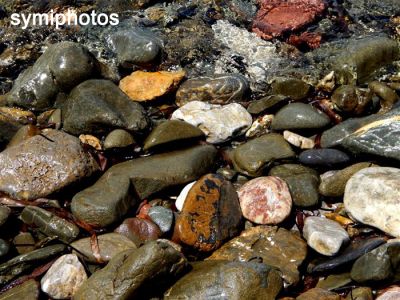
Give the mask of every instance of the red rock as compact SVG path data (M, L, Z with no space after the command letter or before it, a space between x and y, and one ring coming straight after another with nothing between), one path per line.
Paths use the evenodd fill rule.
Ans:
M322 40L322 36L320 33L316 33L304 32L299 35L294 35L293 33L290 37L289 36L288 43L297 47L297 48L306 46L307 47L311 49L315 49L319 48Z
M198 250L207 252L212 251L221 246L223 242L237 235L240 231L240 227L242 216L236 191L230 182L224 179L222 176L214 174L207 174L197 181L189 191L182 210L176 221L174 237L182 243L193 247Z
M311 23L319 16L323 13L326 7L324 0L259 0L260 5L261 7L256 16L253 23L253 32L265 39L269 39L280 36L285 32L298 30L306 25Z
M135 218L127 218L117 229L116 227L115 232L125 236L134 242L138 247L143 244L149 241L156 240L162 235L162 233L158 226L151 221L145 219Z
M246 183L240 188L238 192L240 204L243 214L248 220L258 224L277 224L283 221L290 213L292 206L292 199L287 184L281 179L277 177L270 176L266 177L262 177L256 178Z

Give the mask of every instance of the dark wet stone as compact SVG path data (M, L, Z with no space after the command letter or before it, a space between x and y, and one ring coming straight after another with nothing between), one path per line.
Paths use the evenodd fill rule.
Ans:
M110 131L113 129L124 129L134 133L143 131L149 125L143 107L139 104L130 100L115 84L110 81L104 80L88 80L72 90L63 111L63 120L64 124L63 129L68 132L75 135L84 134L99 134Z
M11 212L11 209L9 207L2 205L0 207L0 226L4 224L7 220Z
M49 129L42 132L42 135L37 135L13 147L8 148L0 154L0 168L2 172L0 175L0 190L8 194L17 199L32 200L47 196L67 186L91 175L98 170L98 165L92 156L83 149L78 139L61 131Z
M362 240L354 242L349 246L338 256L334 258L328 260L317 265L312 268L312 272L330 272L346 266L350 266L352 262L361 256L367 253L376 248L386 241L382 238L369 238L371 239Z
M39 283L34 280L35 279L31 279L5 292L0 295L0 300L18 299L19 300L35 300L39 299L40 290L39 287Z
M272 122L271 128L275 130L307 129L316 129L325 127L330 124L330 120L328 116L310 105L302 103L292 103L282 108L276 115Z
M281 95L289 97L294 100L301 100L307 97L311 90L311 86L303 81L299 79L293 78L277 77L279 78L275 78L271 85L272 93L276 95Z
M250 114L254 114L255 115L260 114L283 103L287 103L288 97L281 95L270 95L272 96L267 96L261 99L253 101L250 103L247 109Z
M235 149L233 155L233 162L236 170L247 175L256 177L261 175L269 162L275 160L294 157L295 155L291 147L284 139L282 135L273 133L271 134L267 134L249 141Z
M269 266L261 263L249 262L231 262L230 261L210 261L195 263L193 266L193 270L176 282L164 295L164 299L244 299L271 300L275 299L282 287L282 282L277 271Z
M115 165L111 168L92 186L80 192L73 197L71 208L74 216L80 220L97 227L104 227L113 223L121 219L136 202L135 192L140 201L156 193L173 186L184 184L197 179L201 176L209 171L213 168L217 152L213 146L199 146L182 150L146 157L136 159Z
M33 67L29 68L19 76L7 97L8 104L41 111L52 107L58 93L63 92L67 92L75 86L91 77L96 69L96 64L95 60L85 47L79 44L70 42L62 42L50 46L46 52L38 59Z
M31 112L15 108L4 107L0 107L0 144L9 142L17 132L22 126L35 123L36 119L35 115Z
M67 243L71 242L77 237L79 233L79 229L76 225L65 220L46 210L39 207L33 206L26 206L22 212L20 216L21 220L26 224L33 226L38 227L40 231L50 237L57 237L61 240Z
M8 242L2 239L0 239L0 258L8 254L9 250L10 250L10 246Z
M370 154L378 156L400 160L400 146L398 142L398 137L400 129L400 108L396 108L383 115L378 114L360 118L349 119L338 125L324 132L321 138L321 147L330 147L341 146L356 154Z
M324 279L319 281L316 287L321 288L327 290L333 290L347 285L351 283L353 281L350 277L350 273L344 273L340 274L334 274L329 276Z
M326 167L339 166L347 163L350 161L350 157L345 153L339 150L333 149L313 149L307 150L302 152L299 156L299 161L303 164L313 166L328 166Z
M222 75L215 75L212 77L202 77L190 79L183 83L178 90L176 96L176 102L180 107L192 101L201 101L216 104L225 104L243 101L245 94L249 88L249 84L246 78L239 74L224 74Z
M343 85L335 90L331 98L333 103L341 110L347 113L351 113L356 115L360 114L364 112L367 106L372 100L372 95L369 90L359 88L353 85Z
M125 236L134 242L138 247L143 244L147 243L147 242L156 240L161 237L162 233L160 229L156 224L149 220L138 218L129 218L124 220L122 224L115 229L115 232Z
M204 133L198 128L186 122L177 120L170 120L162 123L155 128L150 134L145 141L143 149L146 151L147 150L166 147L171 146L171 144L184 143L186 142L199 140L205 137Z
M341 300L341 299L340 295L333 292L328 291L324 289L318 288L313 288L297 297L296 300Z
M278 177L284 180L288 185L292 199L295 205L301 207L307 207L317 205L319 200L318 186L320 181L318 173L314 170L310 168L301 165L291 164L284 164L275 167L270 170L269 175Z
M120 30L116 32L111 33L106 40L107 43L111 50L116 53L118 62L122 67L127 68L137 65L147 65L155 61L160 56L162 49L162 42L149 30L137 27L132 27L134 28Z
M344 2L346 8L352 17L359 19L374 21L379 20L382 18L382 22L386 22L384 17L391 17L400 13L400 9L396 0L370 0L366 1L362 0L349 0Z
M108 134L105 140L103 145L105 150L106 149L119 148L123 148L133 144L136 142L130 133L122 129L117 129Z
M161 206L157 206L153 207L149 210L148 215L155 224L157 224L161 231L165 233L169 231L173 225L174 217L172 210L169 209Z
M160 240L148 243L139 249L126 251L119 254L110 261L105 268L93 274L80 288L74 296L74 300L101 299L131 299L135 298L142 299L140 292L149 292L145 287L152 289L157 283L158 287L163 280L171 280L181 273L185 268L187 264L186 260L180 252L176 250L176 246L169 242Z
M37 126L31 125L25 125L18 130L10 141L7 145L7 148L10 147L17 145L26 140L36 135L38 135L42 132L40 130Z

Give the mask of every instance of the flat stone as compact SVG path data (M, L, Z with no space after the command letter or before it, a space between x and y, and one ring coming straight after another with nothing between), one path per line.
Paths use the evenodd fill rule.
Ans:
M38 300L40 292L39 285L34 279L31 279L1 294L0 297L1 300L17 299L20 300Z
M292 200L288 186L283 180L277 177L270 176L266 177L259 177L251 180L243 185L238 191L240 206L245 218L257 224L278 224L285 220L290 214L292 206Z
M286 129L283 133L283 135L286 141L287 141L292 145L301 149L312 149L315 147L315 143L314 139L310 138L307 138L287 130Z
M170 146L176 143L185 143L202 139L205 135L200 129L186 122L177 120L170 120L162 123L155 128L145 140L143 149L146 151L157 148L162 148Z
M301 103L291 103L284 107L276 114L271 126L275 130L281 130L304 129L316 129L325 127L331 123L330 118L324 113L318 110L312 106L307 104Z
M371 167L375 167L377 166L371 163L366 162L364 163L358 163L341 170L337 171L329 171L321 175L321 182L319 186L319 191L321 195L328 197L340 197L344 195L345 187L347 182L354 174L363 169Z
M345 299L346 300L372 300L374 299L373 294L371 288L365 287L360 287L352 290L350 292Z
M179 88L176 95L176 102L178 106L183 106L189 102L194 101L198 101L207 102L213 104L226 104L234 102L239 102L244 100L244 96L249 88L249 84L246 78L239 74L224 74L220 75L216 75L207 77L200 77L187 80Z
M303 81L295 78L276 77L271 84L271 90L272 94L277 95L282 95L290 98L296 101L301 100L307 97L311 90L311 86Z
M161 206L155 206L150 209L148 215L152 220L154 223L158 225L162 232L165 232L163 233L169 232L173 224L174 218L173 212L169 209Z
M339 223L325 218L320 217L316 217L310 216L305 219L304 223L303 234L309 246L321 254L328 256L332 256L338 253L342 246L348 243L350 239L346 231L341 227Z
M115 229L115 233L116 232L128 238L135 243L136 246L138 247L150 241L154 241L161 237L162 233L159 227L153 222L149 220L138 218L129 218L124 220L122 224Z
M208 174L198 180L189 191L181 212L177 217L175 230L179 240L183 243L201 251L212 251L220 247L224 241L237 235L240 231L240 225L242 220L242 216L236 191L230 182L226 180L220 175L212 174Z
M150 101L158 98L176 89L179 84L186 74L184 71L171 72L163 71L155 72L151 72L135 71L130 75L126 77L121 80L119 86L122 91L129 96L130 99L137 102Z
M80 262L77 256L73 254L68 254L62 256L54 262L54 263L46 273L45 275L41 280L41 287L42 291L48 294L51 298L58 299L64 299L73 297L76 292L84 282L87 278L86 272L84 267Z
M313 288L302 294L295 299L298 300L339 300L341 299L340 295L333 292L328 291L324 289L318 288Z
M350 157L345 152L335 149L312 149L304 151L299 155L299 159L300 163L307 165L314 166L323 166L330 167L344 165L350 161Z
M295 154L290 146L280 134L271 133L251 140L241 145L234 150L233 157L233 163L237 171L253 177L261 176L268 163L271 161L280 159L291 158L295 156Z
M282 282L278 272L274 269L262 263L244 262L232 262L220 260L222 261L211 261L201 262L194 264L193 270L179 280L165 293L164 298L169 299L232 299L236 300L243 299L256 299L275 300L282 287Z
M281 95L270 95L261 99L253 101L249 104L248 109L247 107L248 112L255 115L260 114L279 105L280 104L285 103L288 101L288 97Z
M121 129L116 129L109 133L106 138L103 145L105 150L115 148L123 148L134 144L135 142L134 138L133 137L130 133L125 130Z
M207 138L207 142L216 144L228 141L232 138L244 134L249 129L252 124L252 118L251 116L244 107L237 103L233 103L226 105L214 105L198 101L191 101L174 112L171 118L173 120L182 120L199 128L203 131Z
M83 178L88 177L98 170L98 166L93 157L82 148L78 139L72 136L57 130L48 129L43 131L42 135L35 136L13 147L11 147L0 153L0 168L2 171L0 175L0 190L17 199L32 200L39 198L45 197Z
M255 258L260 257L265 264L275 267L279 269L282 277L287 285L294 285L300 280L298 268L302 263L306 257L307 253L307 245L301 237L295 233L282 228L266 226L257 226L244 230L240 236L233 239L225 244L211 255L207 260L219 260L240 261L245 262Z
M114 299L130 299L134 298L142 299L147 297L141 296L140 292L151 292L151 290L140 291L141 286L152 286L165 280L172 280L183 272L187 263L186 260L180 252L176 250L176 246L169 242L160 240L148 243L142 247L135 250L131 250L125 251L119 254L110 261L107 266L93 274L80 288L73 298L76 300L99 299L109 300Z
M146 157L136 159L115 165L111 168L92 186L80 192L73 197L71 208L73 215L78 219L97 227L104 227L116 222L121 219L136 202L131 191L133 187L139 199L143 200L156 193L170 187L187 183L197 179L211 170L214 166L217 151L213 146L207 145L203 145L182 150Z
M396 286L396 287L389 288L376 298L376 300L394 300L399 299L400 295L400 287Z
M126 237L118 233L108 233L97 236L98 243L100 251L99 250L101 260L104 262L108 262L114 257L120 253L127 250L132 249L136 249L136 244ZM79 255L83 254L83 259L91 263L97 263L96 257L94 255L91 247L91 243L90 238L83 238L72 243L71 245L74 249L78 250L77 254Z
M65 131L75 135L86 134L101 134L106 133L113 129L124 129L134 133L142 131L147 128L148 122L143 107L138 103L131 101L113 82L106 80L88 80L74 88L70 94L63 110L63 128Z
M338 274L330 275L324 279L319 281L316 287L321 288L327 290L333 290L347 285L351 283L352 281L351 276L350 278L350 273L341 273L343 274Z
M294 206L305 207L309 207L318 204L319 200L318 186L319 182L319 177L318 173L314 170L310 168L297 164L283 164L278 166L274 167L270 170L269 175L281 178L287 183L293 202Z
M400 237L400 220L399 201L400 187L398 183L400 179L400 169L383 167L374 167L361 170L351 177L347 183L344 195L344 204L347 212L356 220L364 224L373 226L395 237Z

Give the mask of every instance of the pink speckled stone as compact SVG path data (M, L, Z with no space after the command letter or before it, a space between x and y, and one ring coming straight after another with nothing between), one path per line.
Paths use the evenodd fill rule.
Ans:
M240 204L244 217L253 222L259 224L278 224L284 220L290 213L292 206L292 199L287 184L281 179L277 177L269 176L267 177L260 177L249 181L240 188L238 192Z

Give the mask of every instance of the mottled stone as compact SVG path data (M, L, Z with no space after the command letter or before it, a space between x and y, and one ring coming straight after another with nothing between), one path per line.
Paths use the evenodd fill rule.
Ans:
M116 232L128 238L135 243L138 247L150 241L154 241L161 237L162 233L160 229L156 224L149 220L138 218L129 218L125 219L123 223L115 229L115 233Z
M39 299L40 290L39 288L39 284L33 279L31 279L5 292L0 295L0 299L3 300L15 299L22 300L35 300Z
M45 197L79 180L89 176L98 170L98 166L93 157L82 148L78 139L61 131L51 130L45 130L42 134L33 137L13 147L8 148L0 154L0 168L2 171L0 175L0 190L18 199L33 200L41 197Z
M146 151L151 149L167 147L177 143L181 143L181 144L202 139L204 137L204 133L198 128L186 122L181 121L177 120L170 120L162 123L155 128L145 140L143 149Z
M304 207L309 207L318 204L319 198L318 187L319 181L319 177L318 173L314 170L310 168L300 165L296 164L283 164L270 169L269 175L281 178L287 183L293 202L295 206Z
M328 256L332 256L339 252L342 246L348 243L350 239L346 231L341 227L339 223L325 218L320 217L316 217L310 216L305 219L304 223L303 234L309 246L321 254Z
M276 270L262 263L244 262L232 262L220 260L222 261L210 261L194 263L193 270L176 282L164 295L164 299L227 299L238 300L242 299L267 300L275 300L282 287L282 281Z
M363 169L371 167L375 167L377 166L371 163L366 162L364 163L358 163L341 170L337 171L329 171L321 175L321 182L319 187L319 191L323 196L330 197L340 197L344 195L345 187L347 182L354 174Z
M212 251L221 246L224 241L233 237L239 233L242 216L236 191L230 182L224 179L221 175L209 174L204 176L195 183L188 193L181 212L177 218L175 230L179 240L183 243L205 252Z
M391 288L390 288L386 290L375 299L377 300L396 300L400 298L400 287L396 286Z
M276 115L272 123L272 129L277 130L305 129L316 129L325 127L330 124L330 120L328 116L322 112L310 105L302 103L292 103L282 108Z
M167 71L151 72L135 71L130 75L124 78L120 81L119 86L122 91L129 96L130 99L137 102L150 101L158 98L176 89L179 84L186 74L184 71L168 72Z
M178 196L175 203L175 207L176 207L178 211L181 211L183 207L186 200L188 194L190 190L196 182L192 182L192 183L187 184L182 190Z
M22 232L20 233L14 237L13 242L13 243L19 254L24 254L32 251L36 249L35 241L31 233L27 232Z
M367 287L358 287L360 288L355 288L350 291L345 299L346 300L372 300L374 299L371 288Z
M284 139L281 134L270 133L272 134L267 134L249 141L235 149L233 155L233 162L236 170L247 175L255 177L261 175L269 162L280 159L290 158L295 156L295 154L288 143Z
M295 299L298 300L341 300L341 299L340 295L320 288L313 288L302 294Z
M255 120L249 130L248 130L245 135L248 139L249 138L260 136L269 133L269 131L272 121L274 117L273 115L266 115L261 117L260 117Z
M250 87L246 78L239 74L225 74L223 75L215 75L212 77L202 77L190 79L184 82L177 91L176 98L176 102L178 106L182 106L192 101L198 101L207 102L213 104L226 104L234 102L239 102L243 100L245 94Z
M123 148L134 144L136 142L135 141L131 134L125 130L121 129L116 129L109 133L106 138L103 145L105 150L115 148Z
M41 287L42 291L48 294L51 298L58 299L64 299L73 297L76 292L84 282L87 278L86 272L83 266L80 262L77 256L73 254L62 255L59 259L57 259L41 280Z
M299 156L299 161L303 164L313 166L323 166L330 167L343 165L349 162L350 158L345 152L335 149L313 149L307 150L302 152Z
M174 218L173 212L169 209L161 206L156 206L149 209L148 215L155 224L157 224L161 231L165 233L170 231L171 228L173 224Z
M365 168L358 172L350 178L346 185L344 196L344 203L346 210L353 218L362 223L373 226L395 237L400 237L400 220L399 201L400 187L398 183L400 180L400 169L381 167Z
M302 263L306 257L307 253L307 245L301 237L295 233L282 228L265 226L258 226L247 229L241 233L241 235L224 244L221 248L214 252L207 260L248 261L259 256L265 264L278 268L284 281L289 285L294 285L300 280L298 268Z
M138 198L143 200L150 196L167 188L187 183L197 179L211 170L214 166L217 153L216 149L212 146L208 145L202 145L177 151L146 157L136 159L115 165L111 168L92 186L80 192L73 197L71 207L72 212L76 218L97 227L104 227L117 221L128 212L129 208L137 201L134 198L133 187Z
M157 284L165 280L172 280L184 270L187 263L186 260L180 252L176 250L176 246L169 242L160 240L148 243L142 247L135 250L130 250L122 252L115 257L101 270L96 272L85 282L74 296L74 300L101 299L107 300L116 299L131 299L136 298L140 299L149 298L141 296L141 292L151 292L151 290L140 290L144 285L153 287Z
M139 104L130 100L115 84L107 80L89 80L75 87L70 94L63 110L63 129L68 132L75 135L84 134L102 134L118 128L127 130L133 133L143 131L149 125L143 107Z
M285 220L290 214L292 206L292 200L288 186L283 180L277 177L270 176L266 177L261 177L253 179L242 186L238 192L241 209L245 218L257 224L278 224Z
M198 101L191 101L177 110L172 115L172 120L182 120L195 126L201 129L207 137L207 142L215 144L227 141L234 137L242 135L249 129L252 124L252 118L251 116L244 107L237 103L233 103L226 105L214 105Z
M279 77L274 79L271 85L271 89L272 94L277 95L282 95L290 98L296 101L301 100L307 97L311 90L311 86L300 79L292 78Z

